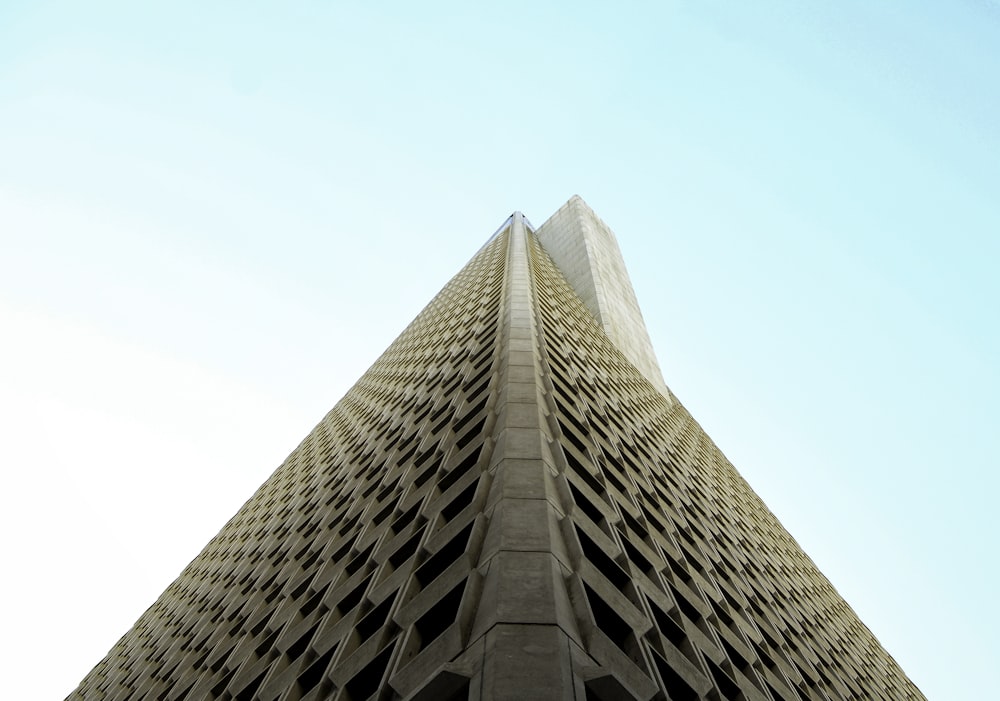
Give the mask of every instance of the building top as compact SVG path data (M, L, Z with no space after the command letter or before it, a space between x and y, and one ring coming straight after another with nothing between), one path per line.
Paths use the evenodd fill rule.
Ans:
M579 195L575 195L535 231L538 240L604 330L621 351L651 383L665 395L669 394L658 363L615 235Z

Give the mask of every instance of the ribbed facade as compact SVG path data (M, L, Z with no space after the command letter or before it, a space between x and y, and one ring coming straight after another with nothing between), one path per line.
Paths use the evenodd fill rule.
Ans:
M923 699L921 694L677 400L652 384L611 339L519 214L515 214L428 306L71 694L72 699L351 699L667 699L682 700Z

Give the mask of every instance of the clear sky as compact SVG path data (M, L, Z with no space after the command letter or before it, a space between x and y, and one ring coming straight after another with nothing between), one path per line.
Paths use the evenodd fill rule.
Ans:
M66 695L447 280L515 208L538 224L577 192L616 230L667 382L928 697L960 701L993 697L1000 654L997 580L1000 359L1000 5L991 0L550 3L174 2L55 2L0 1L0 464L3 470L4 628L0 649L7 698L57 698Z

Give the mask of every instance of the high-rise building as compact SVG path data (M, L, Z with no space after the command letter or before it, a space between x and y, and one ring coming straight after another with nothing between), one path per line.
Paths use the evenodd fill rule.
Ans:
M342 699L666 699L679 700L922 699L922 695L668 389L659 368L613 234L577 196L536 230L516 212L444 288L72 693L73 699Z

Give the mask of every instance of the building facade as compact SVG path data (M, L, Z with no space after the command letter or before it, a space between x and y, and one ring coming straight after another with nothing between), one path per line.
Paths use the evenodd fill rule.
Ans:
M535 231L519 213L514 213L339 402L73 692L71 699L259 699L263 701L399 699L636 699L786 701L809 699L923 699L922 695L670 391L663 380L613 233L576 196Z

